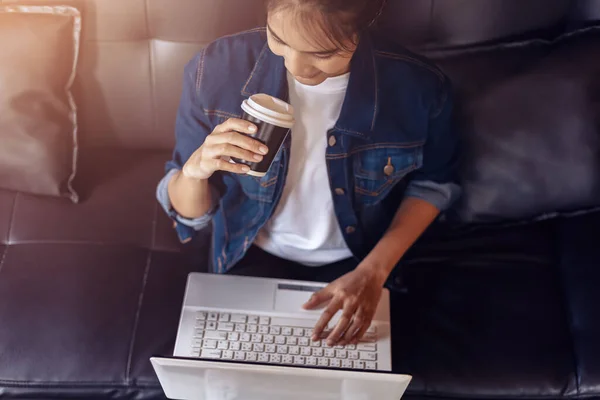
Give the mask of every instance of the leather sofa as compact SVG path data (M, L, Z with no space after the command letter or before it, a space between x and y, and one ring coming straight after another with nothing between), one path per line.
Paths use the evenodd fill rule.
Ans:
M415 375L406 399L504 399L600 399L600 241L600 204L576 199L582 187L556 193L551 190L512 192L527 175L512 169L508 177L489 172L501 143L496 138L516 133L512 121L529 117L510 108L526 97L539 106L547 124L533 124L520 137L529 137L580 115L568 91L539 89L567 74L557 70L531 67L544 60L558 68L580 69L589 75L589 126L600 139L600 93L598 64L600 36L594 29L600 19L600 0L390 0L377 30L434 59L455 82L458 103L457 122L464 130L466 146L464 180L474 186L483 175L486 185L466 191L466 198L440 231L419 242L404 261L393 296L394 370ZM222 35L258 26L265 22L260 0L69 0L83 12L83 39L76 88L82 146L76 188L83 195L80 203L0 190L0 398L81 398L150 399L164 396L148 360L151 355L172 353L186 276L194 268L195 244L181 245L155 200L154 191L172 147L174 118L179 97L183 65L205 44ZM577 136L558 143L550 155L523 139L521 148L528 156L525 170L546 171L557 188L581 176L567 168L582 158L586 147L597 162L600 152L593 142L577 146ZM542 85L516 79L524 70L548 78ZM573 152L562 164L552 158L569 143ZM489 207L485 195L496 190L504 194ZM583 184L591 187L600 180L597 174ZM558 163L567 173L553 169Z

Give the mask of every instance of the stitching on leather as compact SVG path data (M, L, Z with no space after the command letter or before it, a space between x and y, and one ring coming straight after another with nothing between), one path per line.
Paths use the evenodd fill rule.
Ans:
M152 224L152 231L151 242L150 246L151 250L154 250L156 246L156 237L158 221L158 214L160 211L158 202L155 202L154 207L154 214Z
M156 68L154 52L152 40L148 40L147 44L148 48L149 62L149 66L148 66L150 77L150 83L149 87L150 93L150 98L152 110L151 121L154 132L158 132L158 113L159 115L156 95L157 97L156 82ZM144 10L146 27L146 31L149 32L149 21L148 10L148 0L144 0Z
M130 382L130 377L132 361L134 346L139 324L139 319L143 302L145 291L147 284L151 261L152 259L152 251L149 251L148 254L144 271L144 274L142 278L142 285L138 299L137 309L135 315L133 328L130 342L125 375L126 382Z
M7 252L8 252L8 245L6 245L2 254L2 257L0 259L0 273L2 270L2 268L4 264Z
M223 118L236 118L241 119L241 114L237 114L231 113L225 111L217 110L211 110L203 108L203 110L207 116L217 116Z
M242 89L242 94L248 96L250 96L250 94L247 90L247 88L261 64L262 60L263 57L268 48L268 44L265 44L259 55L256 63L246 83Z
M432 66L424 62L412 57L405 55L401 54L397 54L381 51L376 51L376 54L380 55L380 56L397 60L410 62L414 64L422 67L427 69L434 74L443 82L445 81L445 77L443 73L439 69Z
M72 382L57 384L53 381L37 381L34 383L15 380L11 380L1 379L0 384L15 387L38 388L60 389L61 388L79 388L83 387L96 388L117 387L128 388L153 388L158 389L162 386L153 384L129 384L122 381L106 381L101 383L96 381L84 381ZM140 382L140 379L135 380Z
M15 217L15 212L16 208L17 200L20 194L21 193L17 192L16 193L13 199L13 202L10 215L9 225L7 235L7 240L6 244L8 245L15 244L12 240L12 233Z

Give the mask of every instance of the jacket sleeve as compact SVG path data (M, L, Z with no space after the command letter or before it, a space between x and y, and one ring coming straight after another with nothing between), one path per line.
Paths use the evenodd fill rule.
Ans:
M161 206L173 221L180 241L186 242L192 239L196 232L203 229L209 225L218 207L219 196L217 190L210 186L213 199L213 207L206 215L193 219L184 218L173 209L168 194L168 184L171 178L180 170L190 157L204 142L206 138L211 132L210 123L202 108L198 103L199 82L197 80L198 68L201 68L204 52L201 52L185 66L182 93L176 119L175 130L175 136L176 142L172 158L166 165L166 174L159 183L156 192L156 196Z
M411 175L405 196L419 198L432 204L441 211L447 210L461 194L461 189L458 184L459 140L452 117L453 101L452 101L450 84L447 78L442 85L435 104L433 113L430 118L428 135L423 150L423 166Z

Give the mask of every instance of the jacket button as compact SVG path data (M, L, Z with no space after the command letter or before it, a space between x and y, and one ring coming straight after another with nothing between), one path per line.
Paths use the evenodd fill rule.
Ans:
M395 169L391 161L391 156L388 160L387 164L384 168L384 173L386 176L390 176L394 173Z
M334 147L336 145L337 141L335 137L335 135L334 137L333 135L329 137L329 139L328 143L330 147Z
M347 234L351 234L355 232L356 231L355 227L351 226L347 226L349 227L346 227L346 232Z
M336 188L335 190L335 194L341 196L345 194L345 193L344 189L340 188Z

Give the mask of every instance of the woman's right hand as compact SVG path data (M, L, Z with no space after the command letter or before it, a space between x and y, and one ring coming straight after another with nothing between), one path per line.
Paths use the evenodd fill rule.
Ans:
M182 171L184 176L194 179L205 180L211 177L213 173L219 170L240 174L245 174L249 171L249 167L243 164L235 164L228 161L230 156L250 162L259 162L268 151L267 147L257 140L253 139L245 134L256 134L257 128L254 124L241 119L231 118L216 127L212 133L207 137L203 145L195 151L185 164Z

